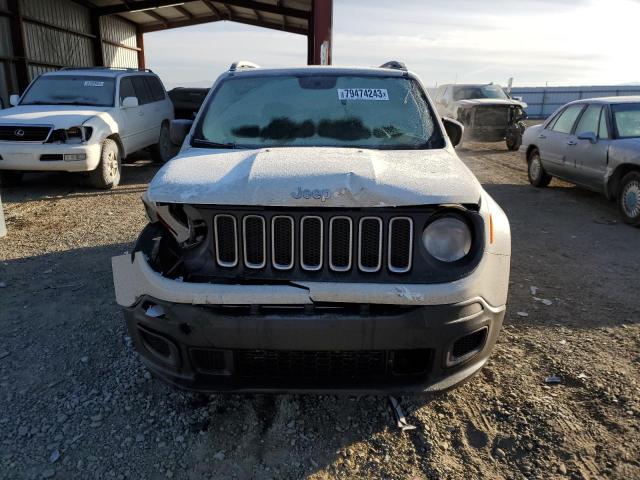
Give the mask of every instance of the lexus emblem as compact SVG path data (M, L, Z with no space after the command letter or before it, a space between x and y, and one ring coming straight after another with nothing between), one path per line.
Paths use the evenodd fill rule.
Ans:
M21 129L16 129L14 133L16 137L23 137L25 135L25 131Z

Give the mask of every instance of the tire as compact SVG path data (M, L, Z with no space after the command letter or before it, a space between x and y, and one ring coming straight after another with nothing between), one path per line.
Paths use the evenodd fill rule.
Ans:
M522 137L525 130L527 126L522 122L516 122L516 128L512 130L510 134L506 138L506 145L509 151L517 151L520 147L522 143Z
M119 184L121 177L121 159L118 145L113 139L105 139L102 145L101 156L100 162L95 170L90 173L90 181L93 187L101 189L110 189L115 187Z
M18 186L21 182L23 177L23 173L18 171L0 171L0 186L5 187L13 187Z
M536 148L528 154L527 170L529 181L534 187L543 188L548 186L552 178L544 169L541 162L539 152Z
M163 164L172 158L172 144L170 138L169 130L169 126L167 122L163 122L160 132L158 143L151 147L151 152L152 160L156 163Z
M623 177L618 193L618 204L619 210L624 222L635 227L640 227L640 172L636 171L632 171Z
M522 136L520 132L516 132L512 134L511 134L506 137L506 145L509 151L517 151L520 147L522 143Z

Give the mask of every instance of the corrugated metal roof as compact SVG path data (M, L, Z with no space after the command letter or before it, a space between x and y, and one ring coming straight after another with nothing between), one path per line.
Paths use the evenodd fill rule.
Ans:
M141 26L142 30L147 32L226 20L302 34L308 34L312 4L312 0L191 0L181 2L173 0L96 0L90 0L100 13L117 15Z

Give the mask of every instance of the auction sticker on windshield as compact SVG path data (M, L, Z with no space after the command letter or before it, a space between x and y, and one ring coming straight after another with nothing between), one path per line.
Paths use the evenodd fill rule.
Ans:
M85 87L103 87L104 85L104 81L85 81L84 84Z
M339 100L355 100L388 101L389 99L387 89L358 88L349 88L347 89L337 89L338 97Z

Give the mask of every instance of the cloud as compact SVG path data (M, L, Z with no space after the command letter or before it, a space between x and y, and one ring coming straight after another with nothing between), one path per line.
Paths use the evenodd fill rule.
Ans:
M429 85L455 81L505 83L512 75L517 85L617 84L640 80L640 64L637 60L637 20L640 16L640 3L627 0L611 0L604 2L593 0L484 0L480 2L476 0L404 0L400 3L381 0L334 0L334 63L344 65L378 65L390 59L402 60ZM168 85L209 84L236 59L248 59L267 66L289 66L305 64L306 58L306 37L225 22L208 24L146 35L145 42L149 66L157 70Z

